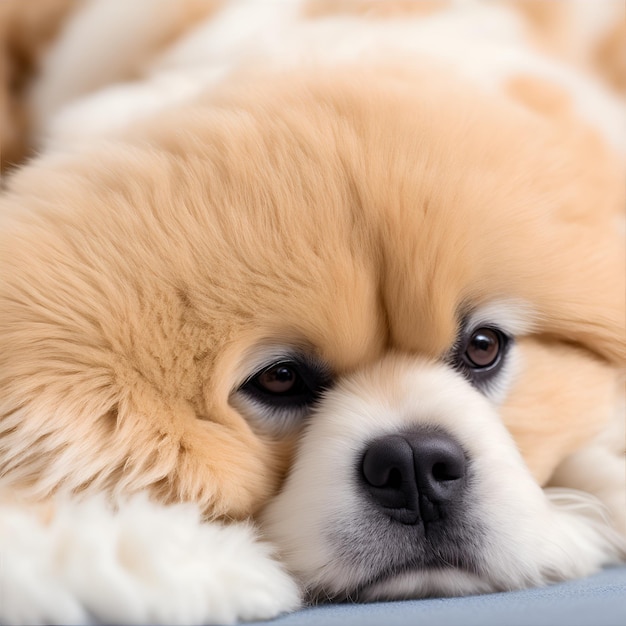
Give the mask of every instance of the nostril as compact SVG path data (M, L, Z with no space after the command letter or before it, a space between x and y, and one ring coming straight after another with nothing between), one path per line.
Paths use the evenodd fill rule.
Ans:
M435 463L432 469L432 474L436 481L443 481L452 480L457 477L451 475L447 464L442 462L438 462L440 463Z
M413 450L405 437L397 435L389 435L373 441L364 452L361 463L360 472L363 485L375 503L392 517L406 523L412 523L418 506L413 459Z
M432 476L436 481L443 482L457 480L462 477L464 473L458 464L454 465L446 462L436 462L432 468Z
M467 465L464 451L454 439L446 434L438 431L411 433L406 435L413 450L417 485L420 492L432 501L441 503L450 502L461 494L464 487Z
M387 480L384 486L391 489L399 489L402 485L403 480L402 478L402 474L399 469L394 467L390 472Z
M367 448L362 460L362 474L366 482L371 486L379 488L387 487L392 488L400 486L408 473L413 473L413 455L411 447L404 437L390 435L375 441Z

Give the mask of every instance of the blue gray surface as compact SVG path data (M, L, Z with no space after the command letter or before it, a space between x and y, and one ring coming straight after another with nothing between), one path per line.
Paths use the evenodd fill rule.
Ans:
M541 588L513 592L445 599L433 599L354 605L331 605L308 608L267 622L253 623L275 626L480 626L626 626L626 566L605 570L591 577Z

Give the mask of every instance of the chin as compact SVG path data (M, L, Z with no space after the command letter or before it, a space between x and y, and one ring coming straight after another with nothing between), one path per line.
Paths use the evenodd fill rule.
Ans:
M154 28L172 40L139 79L118 84L99 65L102 85L81 88L78 54L96 28L121 9L96 2L77 14L47 61L31 96L39 156L13 171L0 198L0 523L0 548L8 555L5 580L12 598L0 622L80 621L93 614L102 621L201 622L267 618L306 602L380 600L473 594L525 588L586 575L626 559L624 443L625 279L623 108L615 92L526 44L509 49L506 65L484 63L500 40L478 42L464 55L472 27L440 53L442 33L458 34L453 9L387 3L393 15L381 15L372 3L312 4L306 9L247 7L249 26L273 24L282 49L252 36L238 64L225 66L228 46L213 35L241 22L245 6L192 12L173 19L168 3L138 3L137 43L155 53L140 16L155 10ZM515 13L482 7L474 17L516 31ZM122 38L108 58L112 67L135 68ZM368 50L382 41L395 42L395 52L373 58ZM336 42L337 28L356 43L347 51ZM53 556L61 545L69 556L62 563ZM124 605L124 588L138 590ZM36 594L30 580L51 592Z

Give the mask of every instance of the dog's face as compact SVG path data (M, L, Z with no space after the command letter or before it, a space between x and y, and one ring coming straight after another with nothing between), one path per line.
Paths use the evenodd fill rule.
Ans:
M40 495L56 488L129 492L147 488L163 500L197 500L211 516L244 517L266 505L261 521L289 566L315 594L372 598L516 587L583 572L603 560L612 547L606 533L549 500L541 488L560 462L600 432L617 407L617 367L623 357L624 267L619 215L623 203L621 177L596 136L586 131L572 132L506 95L487 97L432 73L410 76L384 74L286 79L226 93L173 112L75 157L43 160L18 174L5 200L0 321L0 469L7 483ZM272 499L292 461L294 465L279 496ZM579 555L566 553L578 541Z

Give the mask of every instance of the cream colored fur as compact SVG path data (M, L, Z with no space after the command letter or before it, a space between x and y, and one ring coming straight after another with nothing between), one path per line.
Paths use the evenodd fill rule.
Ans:
M31 96L40 155L10 177L0 199L0 621L10 623L219 623L271 617L311 597L386 599L508 590L586 575L626 557L625 485L623 427L624 319L624 118L622 100L589 71L593 41L607 34L616 6L607 0L603 16L581 40L581 54L548 54L546 45L559 29L536 31L517 3L447 2L231 2L132 3L91 0L73 14L47 57ZM386 547L358 534L369 509L352 477L370 438L424 425L437 425L463 444L475 472L475 498L466 515L487 537L471 569L460 565L389 573L376 570ZM241 387L263 367L296 353L325 364L335 383L307 414L262 410ZM513 338L503 372L486 389L472 384L449 364L463 326L495 325Z

